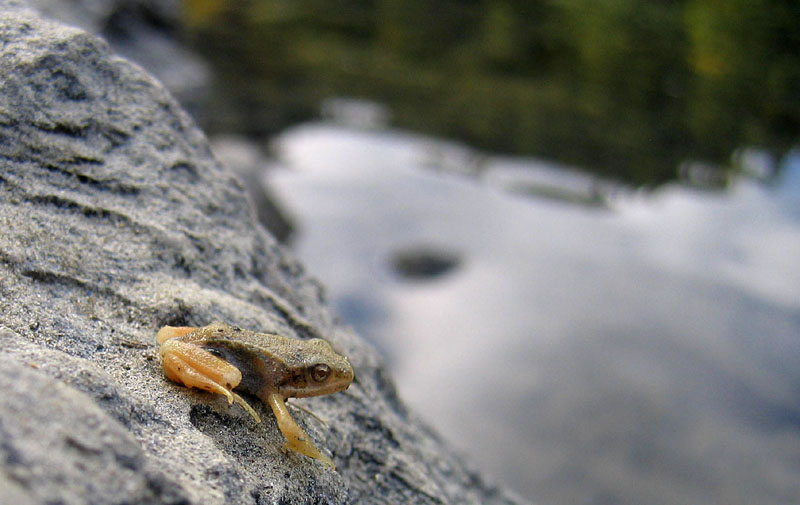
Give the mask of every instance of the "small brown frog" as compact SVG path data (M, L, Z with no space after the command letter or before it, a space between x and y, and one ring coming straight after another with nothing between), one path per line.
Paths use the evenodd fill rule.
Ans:
M313 444L308 436L294 421L286 407L285 400L291 397L310 397L330 394L347 389L354 377L353 370L346 358L336 353L327 342L321 339L301 340L265 333L257 333L217 322L201 328L164 326L157 334L163 368L167 377L190 388L194 387L225 396L230 404L237 401L258 423L261 419L248 403L233 390L255 395L271 407L281 431L287 440L283 447L322 461L331 468L335 468L331 459L321 453Z

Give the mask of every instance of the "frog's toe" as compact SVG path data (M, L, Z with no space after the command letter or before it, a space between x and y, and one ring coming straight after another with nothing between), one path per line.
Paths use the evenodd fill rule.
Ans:
M287 453L290 451L302 454L308 457L315 459L319 461L333 470L335 470L335 466L333 462L330 458L323 454L311 443L304 439L291 441L287 440L281 447L282 452Z
M252 416L257 423L261 422L260 416L258 414L242 397L232 391L231 393L233 400L237 403L246 411Z

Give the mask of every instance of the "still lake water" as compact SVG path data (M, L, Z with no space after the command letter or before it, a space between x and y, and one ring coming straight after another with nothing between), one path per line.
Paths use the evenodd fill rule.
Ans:
M479 470L538 503L760 504L800 503L800 152L785 157L780 178L768 184L742 177L723 193L672 185L649 193L620 189L532 160L475 157L469 150L429 138L394 131L361 131L319 122L290 129L273 142L280 164L268 172L267 183L299 227L292 246L312 274L322 279L339 313L384 352L402 397ZM408 279L391 270L393 255L417 247L459 258L455 268L431 279ZM552 198L553 190L514 193L503 188L547 185L551 180L580 198ZM593 201L593 187L603 188L602 198Z

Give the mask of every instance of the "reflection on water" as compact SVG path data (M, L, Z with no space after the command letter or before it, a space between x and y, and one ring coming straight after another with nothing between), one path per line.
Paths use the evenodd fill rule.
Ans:
M184 0L190 37L216 70L216 91L204 128L214 133L269 134L316 115L321 103L333 96L354 96L378 101L391 109L360 109L354 121L384 121L389 117L401 127L462 140L489 151L538 155L585 167L601 175L640 184L656 184L675 179L675 167L686 158L726 165L734 147L753 144L781 150L797 141L800 130L800 110L797 99L800 82L800 10L794 0L695 0L642 2L638 0L372 0Z
M736 180L725 194L669 185L654 193L631 192L573 172L557 185L557 173L539 161L494 158L475 160L456 146L402 133L360 132L323 124L311 124L285 132L274 144L284 168L271 171L268 182L298 224L295 248L305 264L328 285L333 300L357 328L387 352L401 395L445 437L460 447L475 465L538 503L707 504L790 503L800 502L800 396L800 153L785 159L782 179L768 186L749 179ZM392 257L420 245L458 257L448 274L413 283L391 273ZM554 188L603 200L603 206L574 205L571 200L507 192L506 186L527 163L538 187L547 180ZM429 169L432 145L441 164L481 166L478 176Z

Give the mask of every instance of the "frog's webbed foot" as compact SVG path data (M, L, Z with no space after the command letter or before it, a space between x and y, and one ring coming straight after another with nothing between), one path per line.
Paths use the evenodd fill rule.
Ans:
M254 418L256 422L260 422L260 417L250 405L240 396L232 391L241 381L242 377L241 372L235 367L224 360L214 355L197 345L176 338L190 333L197 328L187 327L172 327L166 326L158 332L157 340L162 344L159 351L162 359L162 366L168 378L191 388L196 388L225 396L230 404L236 402Z
M291 416L287 408L283 397L276 392L266 394L266 400L272 409L276 417L279 428L287 440L282 447L283 451L291 450L321 461L323 463L335 471L335 466L332 460L317 449L311 441L310 437L296 423Z

